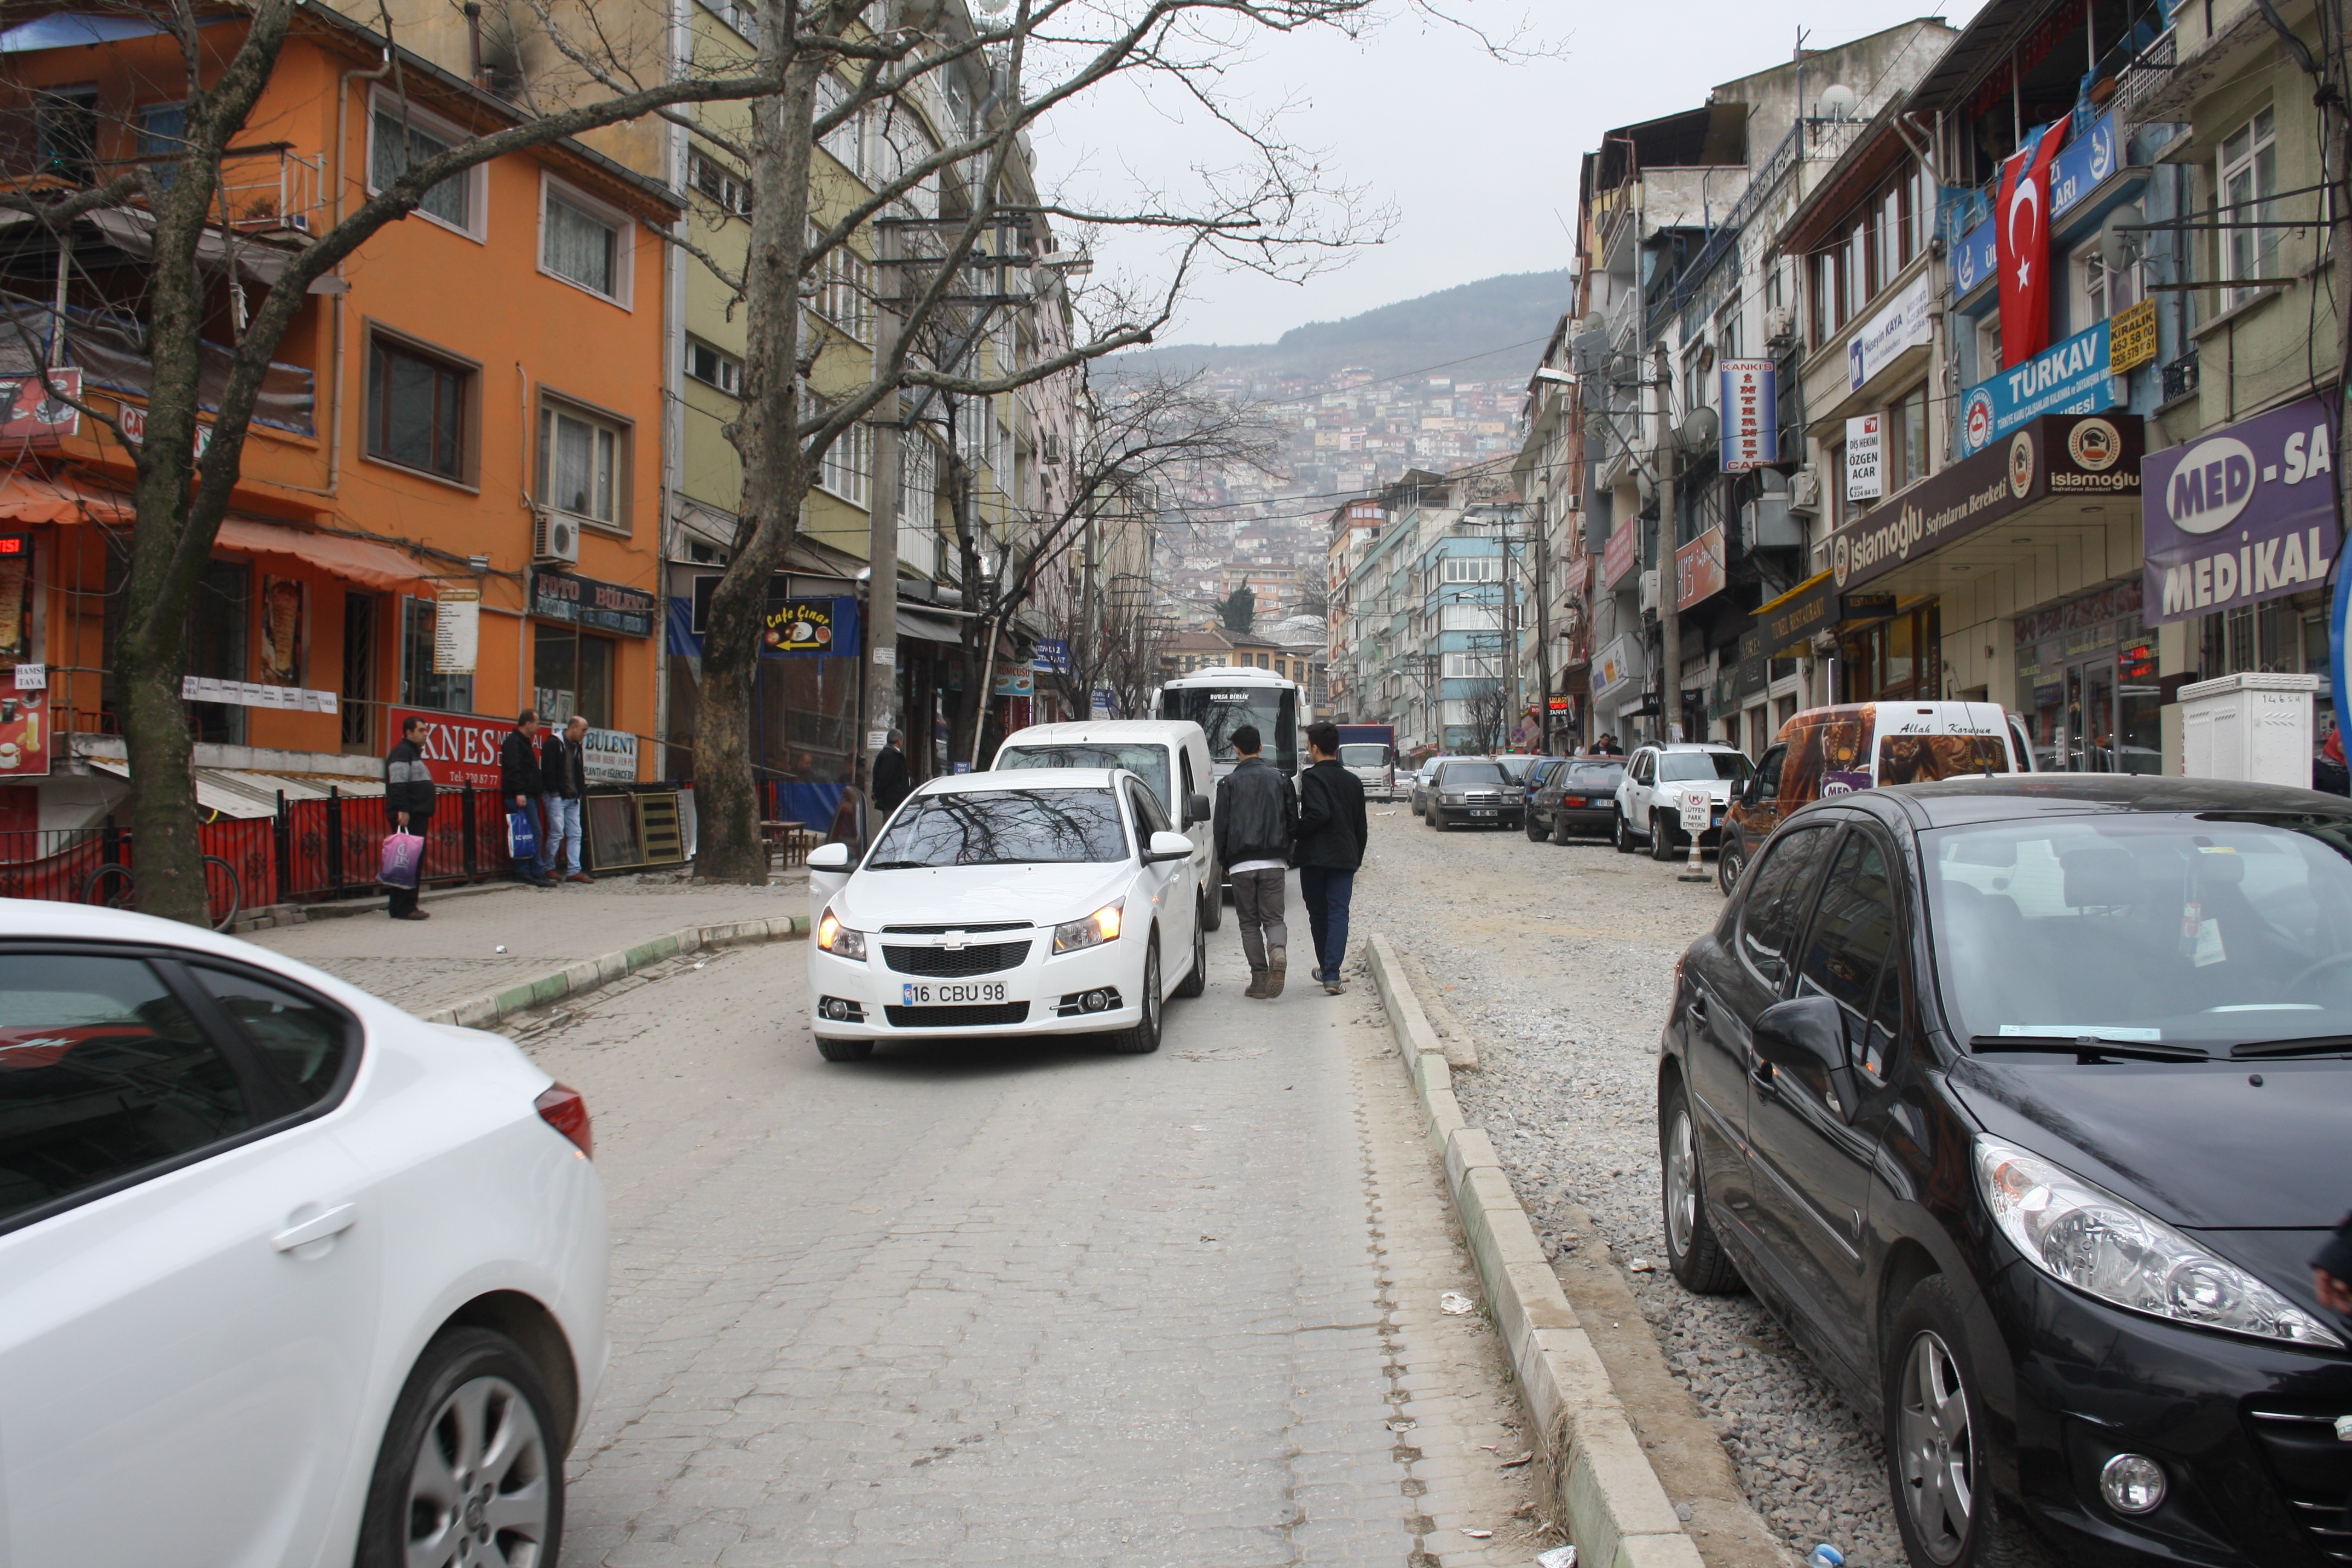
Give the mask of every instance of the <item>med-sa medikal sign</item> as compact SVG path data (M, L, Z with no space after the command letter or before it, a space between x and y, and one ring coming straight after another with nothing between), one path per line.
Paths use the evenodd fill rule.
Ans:
M2168 622L2315 588L2324 583L2339 541L2335 517L2332 422L2326 399L2311 397L2144 458L2143 514L2145 544L2144 618L2150 623Z

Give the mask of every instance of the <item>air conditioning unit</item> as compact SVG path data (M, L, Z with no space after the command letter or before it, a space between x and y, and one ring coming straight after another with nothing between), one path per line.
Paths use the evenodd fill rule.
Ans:
M1797 336L1794 311L1788 306L1779 306L1767 310L1765 321L1765 333L1769 343L1781 345L1794 341Z
M1654 613L1658 605L1659 573L1655 568L1641 572L1639 579L1639 609L1645 613Z
M1741 510L1741 541L1746 550L1795 548L1804 544L1803 529L1794 519L1788 495L1769 492L1744 504Z
M542 509L536 513L532 560L538 564L577 563L579 559L579 525L573 519L563 514Z
M1047 432L1044 437L1042 462L1048 465L1059 464L1062 460L1061 436L1055 432Z
M1793 514L1816 517L1821 510L1821 484L1819 473L1811 465L1800 468L1791 476L1788 497L1789 510Z

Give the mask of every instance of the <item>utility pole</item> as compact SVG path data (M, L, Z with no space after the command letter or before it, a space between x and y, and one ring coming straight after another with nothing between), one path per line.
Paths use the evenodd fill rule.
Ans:
M1677 574L1675 555L1676 504L1675 483L1678 458L1672 421L1671 393L1664 344L1655 345L1660 437L1655 447L1659 514L1655 524L1658 610L1661 625L1661 742L1680 740L1674 727L1680 722L1680 647Z
M865 645L866 651L866 726L864 780L870 795L874 763L887 744L887 732L898 726L897 647L900 430L898 394L894 386L876 404L870 416L873 471L869 480L868 595ZM894 267L896 226L876 226L876 288L875 363L879 367L894 353L898 329L897 304L898 277Z
M1091 496L1087 502L1081 539L1081 582L1079 612L1074 630L1079 645L1071 650L1071 669L1078 678L1075 719L1084 721L1092 719L1092 697L1096 678L1095 656L1098 644L1093 634L1096 622L1095 597L1097 503Z
M1513 541L1509 517L1506 514L1498 531L1502 544L1502 573L1504 592L1502 647L1506 685L1506 742L1508 737L1508 727L1521 710L1518 671L1518 634L1515 577L1511 552Z
M1537 658L1539 681L1538 710L1539 754L1551 755L1551 700L1549 648L1549 597L1548 576L1549 518L1539 518L1535 542L1535 592L1538 625Z

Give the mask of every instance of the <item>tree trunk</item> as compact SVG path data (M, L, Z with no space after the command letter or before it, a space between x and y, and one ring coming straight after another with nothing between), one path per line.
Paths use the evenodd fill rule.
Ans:
M698 840L697 874L709 879L763 885L768 873L766 847L758 829L761 817L751 751L750 719L764 609L764 584L730 576L713 593L705 636L695 752L695 800Z
M120 645L114 668L131 785L130 795L136 905L142 912L200 925L210 924L192 773L193 744L187 707L180 696L185 663L185 640L176 634L184 621L176 617L160 626L126 633Z

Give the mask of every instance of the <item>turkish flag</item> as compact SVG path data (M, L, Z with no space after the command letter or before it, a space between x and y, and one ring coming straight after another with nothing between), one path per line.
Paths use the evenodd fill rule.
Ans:
M2050 247L2049 180L2051 167L2066 137L2070 120L2063 117L2039 129L2021 149L2002 163L1996 212L2002 368L2016 365L2048 347L2050 314L2049 289Z

